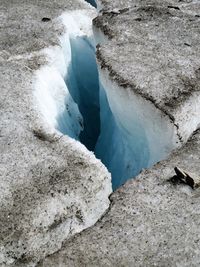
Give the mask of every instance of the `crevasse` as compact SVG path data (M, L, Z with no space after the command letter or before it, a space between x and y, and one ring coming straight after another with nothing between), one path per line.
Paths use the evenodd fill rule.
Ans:
M68 74L66 79L66 83L73 100L78 104L79 110L82 115L83 121L83 128L78 137L78 140L86 146L90 150L94 151L95 155L104 163L112 175L112 183L114 189L123 183L126 179L137 175L140 170L148 166L149 152L148 142L143 129L137 119L131 132L128 131L126 127L123 127L117 119L116 115L111 111L105 91L99 80L98 72L95 57L95 50L89 37L71 37L70 39L71 49L71 63L68 69ZM60 128L63 133L67 132Z
M85 36L79 37L70 37L71 51L71 63L68 69L68 74L66 78L66 83L70 93L75 102L78 104L79 110L82 115L83 119L83 129L80 133L79 138L80 142L84 144L89 150L94 150L100 131L100 116L99 93L99 87L98 74L95 57L95 50L89 37Z
M56 78L51 75L49 84L42 87L38 94L46 120L54 127L61 132L68 135L84 144L87 148L95 153L96 157L100 159L111 173L113 189L114 190L126 181L126 180L135 176L144 168L150 167L156 162L167 157L170 152L177 144L177 139L173 125L159 110L129 89L120 88L115 82L111 81L107 71L99 68L96 62L95 49L95 43L94 39L99 40L103 37L92 31L92 17L86 12L77 11L66 14L62 17L63 22L67 30L65 36L61 39L62 49L62 53L60 53L60 59L62 63L58 63ZM40 100L45 98L40 93L45 91L46 96L45 101Z
M161 119L159 114L154 114L152 107L145 108L141 100L121 94L120 89L115 86L104 81L104 87L100 78L100 81L95 56L95 52L93 36L76 36L70 35L71 55L71 62L67 72L66 84L73 99L77 104L83 119L83 128L78 136L78 140L95 153L96 157L100 159L112 174L112 181L113 189L116 189L128 179L137 175L142 169L150 166L159 160L165 157L174 144L168 139L174 134L170 132L168 125L164 121L160 122ZM104 80L109 80L104 74ZM150 123L144 116L149 117ZM114 90L117 95L111 94ZM148 116L150 110L152 117ZM158 135L162 134L162 138ZM114 86L115 89L110 89Z

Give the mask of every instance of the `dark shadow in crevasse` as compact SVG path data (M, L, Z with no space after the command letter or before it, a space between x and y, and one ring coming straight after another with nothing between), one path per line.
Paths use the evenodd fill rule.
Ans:
M90 3L93 7L97 8L97 5L95 0L86 0L86 2Z

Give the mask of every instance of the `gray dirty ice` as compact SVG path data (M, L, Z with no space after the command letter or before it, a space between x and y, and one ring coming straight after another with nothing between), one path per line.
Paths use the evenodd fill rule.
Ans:
M108 75L110 82L117 84L124 94L128 91L142 98L156 109L175 127L179 142L183 144L190 138L186 145L173 153L168 159L157 164L151 169L142 172L135 180L130 180L110 196L111 205L109 209L108 197L111 192L110 174L99 160L80 143L55 131L38 110L34 96L35 72L49 63L45 48L54 47L61 53L59 37L64 33L64 27L57 19L64 11L82 10L93 19L96 15L93 7L82 1L30 1L12 1L0 0L0 50L1 86L0 109L1 114L0 143L1 150L0 175L0 266L35 266L40 259L39 266L58 267L77 266L157 266L198 267L200 263L200 236L199 189L194 190L187 185L170 183L169 178L173 176L175 166L192 171L196 176L200 175L200 133L191 134L200 126L200 97L199 82L200 76L199 41L200 10L199 1L157 0L102 0L97 2L98 8L102 8L98 18L94 20L94 30L100 39L104 36L106 41L98 47L97 58L102 77ZM85 228L88 229L74 236Z

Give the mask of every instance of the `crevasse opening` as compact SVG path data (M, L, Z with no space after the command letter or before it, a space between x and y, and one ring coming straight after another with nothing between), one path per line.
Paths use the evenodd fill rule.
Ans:
M127 180L137 175L143 168L147 168L162 159L166 158L171 150L176 146L177 140L173 125L151 104L135 94L131 90L122 88L110 80L109 76L105 70L98 69L95 52L94 38L89 34L80 32L79 27L74 34L71 31L67 38L66 52L67 63L64 77L66 94L62 106L56 117L56 128L61 132L81 142L100 159L111 173L113 190L117 188ZM69 15L66 25L71 25L76 26L76 14L73 20ZM84 15L81 21L85 21ZM80 20L80 13L78 15Z
M66 103L67 112L60 115L58 119L58 129L63 133L75 138L85 145L89 150L94 151L96 157L100 159L112 174L112 181L113 189L117 188L129 178L137 175L141 169L148 166L149 158L149 152L148 141L144 131L139 122L135 121L135 126L132 132L130 132L116 120L116 116L112 112L104 89L100 82L96 62L95 51L91 39L85 36L70 37L71 53L71 62L68 68L66 80L67 87L73 100L77 105L82 116L79 120L79 130L77 130L77 126L73 120L74 117L77 117L77 111L72 103ZM68 127L69 118L73 127Z
M71 50L71 63L68 70L68 75L66 79L66 83L70 93L75 102L78 104L79 110L82 115L83 119L83 129L80 133L79 138L80 142L84 144L88 149L94 151L100 131L100 116L99 93L99 87L98 74L96 62L95 57L95 50L91 43L90 37L82 36L82 37L70 38Z

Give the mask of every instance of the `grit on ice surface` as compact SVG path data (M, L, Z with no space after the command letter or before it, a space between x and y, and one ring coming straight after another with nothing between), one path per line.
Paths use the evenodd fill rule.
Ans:
M57 116L65 110L66 102L70 104L74 125L72 131L78 132L81 118L76 105L69 96L64 78L67 70L68 58L67 52L68 38L69 33L63 22L75 26L77 32L87 31L91 26L92 18L96 17L96 11L88 4L81 1L39 1L33 3L33 1L1 1L0 5L1 35L0 41L1 93L1 130L0 139L1 145L0 179L1 183L0 198L0 266L8 266L17 265L34 266L39 260L61 248L62 242L82 230L91 226L102 216L109 206L109 196L111 192L111 176L100 161L80 143L69 137L61 135L56 129L57 125ZM45 22L41 21L45 17L52 19ZM62 14L65 9L68 14ZM77 25L73 21L78 21Z
M149 0L138 1L102 0L100 4L104 6L104 10L94 22L95 31L100 41L105 34L109 40L98 49L97 55L102 84L108 95L110 94L110 107L115 109L118 115L120 109L112 103L113 97L117 98L121 94L125 95L124 100L133 96L145 102L145 108L157 110L153 115L157 116L162 112L166 122L175 127L180 142L184 143L199 125L200 116L199 107L199 71L200 67L199 56L199 16L200 9L198 1L179 1L171 0L167 1ZM200 238L199 189L193 190L185 184L172 184L167 180L174 175L173 167L178 166L199 176L200 170L199 164L200 158L200 135L197 131L185 146L171 155L169 159L159 163L149 170L141 173L135 180L131 180L111 195L111 206L109 211L95 226L79 234L64 244L62 250L46 259L39 266L105 266L177 266L182 267L199 266ZM134 109L128 105L129 110ZM120 93L115 95L115 90ZM165 138L161 134L160 139Z

